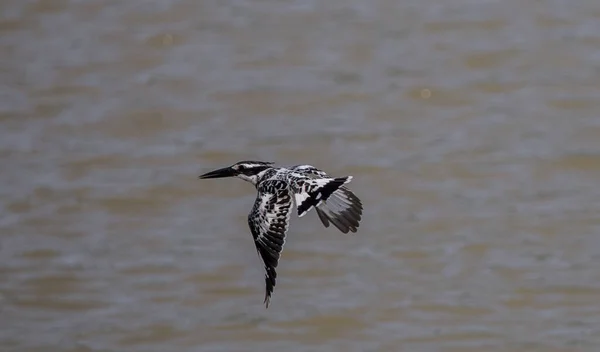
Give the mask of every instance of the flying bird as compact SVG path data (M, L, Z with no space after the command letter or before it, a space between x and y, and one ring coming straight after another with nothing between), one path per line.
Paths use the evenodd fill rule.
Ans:
M240 161L230 166L202 174L199 178L204 179L230 177L237 177L253 184L257 190L257 196L252 209L248 216L248 223L257 251L264 263L266 285L264 303L268 309L275 285L277 274L276 270L285 241L293 205L295 203L298 216L302 217L314 207L319 218L326 228L331 223L343 233L356 232L360 222L363 208L360 199L344 185L352 181L352 176L333 178L312 165L298 165L287 168L273 166L273 162L255 161Z

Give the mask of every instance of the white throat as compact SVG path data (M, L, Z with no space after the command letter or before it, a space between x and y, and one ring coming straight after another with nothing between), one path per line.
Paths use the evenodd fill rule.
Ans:
M255 186L256 186L258 182L262 179L265 174L269 169L266 169L254 175L249 175L241 174L237 175L237 177L243 180L251 183Z
M237 175L237 177L243 180L251 183L254 185L256 185L258 181L259 177L258 174L249 176L244 174L241 174Z

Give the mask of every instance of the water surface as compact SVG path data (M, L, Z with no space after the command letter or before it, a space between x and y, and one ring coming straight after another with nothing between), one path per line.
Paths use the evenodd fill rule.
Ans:
M600 338L600 3L596 1L343 0L139 1L47 1L5 0L0 6L0 159L0 343L3 351L406 351L599 351ZM354 175L353 188L366 207L358 234L344 235L332 228L324 229L314 214L292 221L271 306L263 309L263 271L245 221L256 191L240 180L197 180L198 174L245 159L273 160L285 165L311 163L335 175Z

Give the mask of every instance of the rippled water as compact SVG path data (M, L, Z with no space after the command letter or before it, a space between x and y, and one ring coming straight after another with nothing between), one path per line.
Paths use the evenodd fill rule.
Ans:
M0 185L0 345L3 351L461 351L599 351L600 340L600 1L520 0L491 1L447 0L348 0L130 1L4 0L0 6ZM352 187L366 206L359 234L347 235L322 227L315 214L294 219L279 269L278 285L269 310L263 307L263 271L245 221L256 191L240 180L197 180L198 174L248 158L277 161L282 164L311 163L339 176L354 175Z

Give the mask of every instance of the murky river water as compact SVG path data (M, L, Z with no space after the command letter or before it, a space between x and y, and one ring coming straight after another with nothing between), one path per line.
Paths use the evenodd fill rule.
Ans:
M401 0L232 0L128 1L6 0L1 2L0 39L0 351L461 351L600 351L600 2L595 0ZM285 165L308 162L338 176L354 175L352 187L366 206L359 233L345 236L332 228L324 229L314 213L298 220L294 215L271 307L263 307L264 274L245 220L256 194L250 185L238 180L197 180L198 174L245 159L273 160Z

